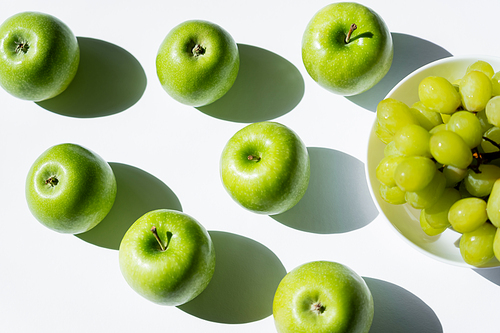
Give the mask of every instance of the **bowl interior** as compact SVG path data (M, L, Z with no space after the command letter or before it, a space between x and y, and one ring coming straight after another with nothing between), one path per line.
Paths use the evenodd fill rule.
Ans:
M453 230L447 230L439 236L429 236L422 231L419 222L420 210L416 210L408 204L400 205L393 205L384 201L379 194L379 182L376 178L375 171L378 164L384 156L383 152L385 145L375 134L375 123L374 123L369 137L366 170L372 196L379 209L402 237L413 247L431 257L458 266L476 268L465 263L461 256L458 245L461 235ZM446 78L451 82L462 77L468 66L478 60L482 60L491 64L496 72L500 70L500 58L484 56L465 56L445 58L429 64L417 70L409 75L393 88L386 97L399 100L410 106L418 100L418 83L427 76L441 76ZM494 259L483 267L500 267L500 262Z

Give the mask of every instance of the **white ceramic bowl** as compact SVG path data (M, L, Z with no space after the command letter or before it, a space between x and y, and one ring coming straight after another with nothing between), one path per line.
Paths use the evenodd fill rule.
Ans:
M459 251L458 244L461 235L453 230L447 230L439 236L428 236L422 230L419 223L419 211L407 204L401 205L391 205L384 201L379 194L379 182L376 178L375 171L378 164L384 155L383 150L385 145L375 134L375 123L371 131L368 144L366 171L372 197L379 210L403 238L413 247L431 257L450 264L463 267L476 268L464 262ZM500 58L488 56L456 56L438 60L415 71L406 77L390 91L386 97L399 100L410 106L418 100L418 83L427 76L441 76L446 78L451 82L462 77L468 66L478 60L482 60L491 64L495 71L500 71ZM495 259L482 267L500 267L500 262Z

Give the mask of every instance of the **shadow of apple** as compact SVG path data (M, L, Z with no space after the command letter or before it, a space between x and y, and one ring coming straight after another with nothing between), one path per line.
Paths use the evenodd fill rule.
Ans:
M270 120L290 112L301 100L304 94L304 81L298 69L291 63L282 57L270 51L254 46L243 44L238 44L240 59L240 68L235 82L231 88L223 97L211 104L196 108L202 112L215 118L236 122L249 123Z
M305 194L296 206L281 214L270 216L275 220L292 228L308 232L322 234L342 233L352 231L366 226L378 216L378 211L370 195L364 170L364 164L357 159L342 152L326 148L308 147L311 171L309 186Z
M216 253L216 266L214 275L208 286L201 294L191 301L178 307L185 312L202 319L214 322L232 324L239 324L257 321L272 315L272 305L275 292L281 280L286 274L286 270L275 254L266 247L251 239L235 234L219 231L208 231L213 241Z
M430 333L442 333L443 329L438 317L435 313L429 306L416 296L403 288L388 282L372 278L363 277L373 295L375 311L370 333L404 332L407 333L419 333L423 332Z
M375 112L378 104L388 94L391 89L405 77L417 69L427 64L440 59L452 56L452 54L441 47L429 41L410 35L399 33L391 33L393 39L394 51L394 56L392 65L389 71L383 79L369 90L361 94L345 97L352 102L368 110Z
M99 223L96 227L88 231L75 236L89 243L105 248L118 250L122 239L124 235L131 225L140 217L151 210L164 208L182 211L181 205L177 197L168 186L161 181L150 174L138 168L129 165L118 163L109 163L115 175L117 183L117 194L114 205L104 220Z
M72 117L83 118L99 117L111 115L124 111L133 105L143 96L147 83L147 78L141 65L130 53L118 46L101 40L84 37L77 37L80 48L80 64L75 77L66 90L54 98L36 103L41 107L58 114Z

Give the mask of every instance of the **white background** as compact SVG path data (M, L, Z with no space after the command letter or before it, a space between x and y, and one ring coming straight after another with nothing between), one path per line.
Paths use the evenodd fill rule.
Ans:
M273 293L281 276L299 265L314 260L333 260L351 267L366 280L373 293L376 307L372 332L494 332L498 330L500 269L481 271L447 265L426 256L407 245L375 207L368 193L364 171L367 141L378 101L405 75L428 62L447 56L469 54L500 55L498 36L499 1L395 1L369 0L362 2L380 14L393 34L395 47L394 65L386 78L368 93L350 98L335 95L318 86L306 72L301 60L301 35L312 16L331 1L254 0L250 1L151 0L131 1L24 1L3 1L0 22L17 12L34 10L52 14L66 23L84 45L87 73L78 72L80 86L64 99L46 104L21 101L0 90L0 147L2 184L0 194L0 332L219 332L275 332L271 309ZM122 278L118 264L117 244L127 225L146 210L163 207L180 209L200 221L213 236L218 256L218 270L207 291L189 305L180 308L155 305L136 294ZM249 122L275 119L296 131L308 147L311 157L312 183L304 200L290 212L277 217L256 215L241 208L225 193L219 178L218 159L227 139ZM118 175L119 199L106 223L93 233L78 236L58 234L42 226L31 216L24 198L24 181L30 165L45 149L66 141L89 147L111 163ZM205 19L223 26L241 47L242 71L230 99L221 102L216 108L197 109L179 104L163 91L156 76L155 59L158 46L171 28L188 19Z

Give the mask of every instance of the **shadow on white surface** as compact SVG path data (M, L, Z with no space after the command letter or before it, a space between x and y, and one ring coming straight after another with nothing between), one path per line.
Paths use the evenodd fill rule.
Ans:
M101 247L118 250L122 239L124 235L129 228L139 217L148 212L155 209L170 209L183 211L179 200L169 187L160 180L148 173L138 168L124 164L111 162L110 165L115 175L117 183L117 194L115 202L112 208L104 220L100 222L97 226L86 232L75 236L87 242Z
M208 286L201 294L191 301L178 307L185 312L202 319L214 322L230 324L239 324L257 321L272 315L272 305L275 292L281 280L286 274L286 270L276 255L265 246L251 239L235 234L219 231L209 231L215 247L216 255L216 266L214 275Z
M370 333L395 333L399 332L410 333L442 333L443 329L438 317L432 309L424 302L416 296L403 288L388 282L372 278L363 277L373 295L375 311Z
M452 56L452 54L443 48L429 41L410 35L399 33L392 33L394 49L394 56L392 65L389 71L384 78L371 89L361 94L347 97L350 101L368 110L375 112L378 104L389 92L396 84L413 71L427 64L439 59Z
M486 279L499 286L500 286L500 267L495 267L497 268L477 269L473 269L476 273L480 275Z
M378 216L378 211L370 195L364 170L364 164L356 158L342 152L326 148L308 147L311 169L310 183L304 196L297 205L285 212L271 217L279 222L292 228L308 232L322 234L342 233L352 231L366 226Z
M221 98L209 105L196 108L206 114L215 118L236 122L249 123L270 120L290 112L301 100L304 94L305 87L303 78L298 69L286 59L272 52L258 47L244 44L238 44L240 59L240 66L237 78L231 89Z
M143 96L147 83L146 75L138 60L127 51L116 45L101 40L84 37L77 37L80 48L80 63L76 76L66 90L54 98L36 103L41 107L58 114L72 117L83 118L99 117L111 115L124 111L133 105Z

